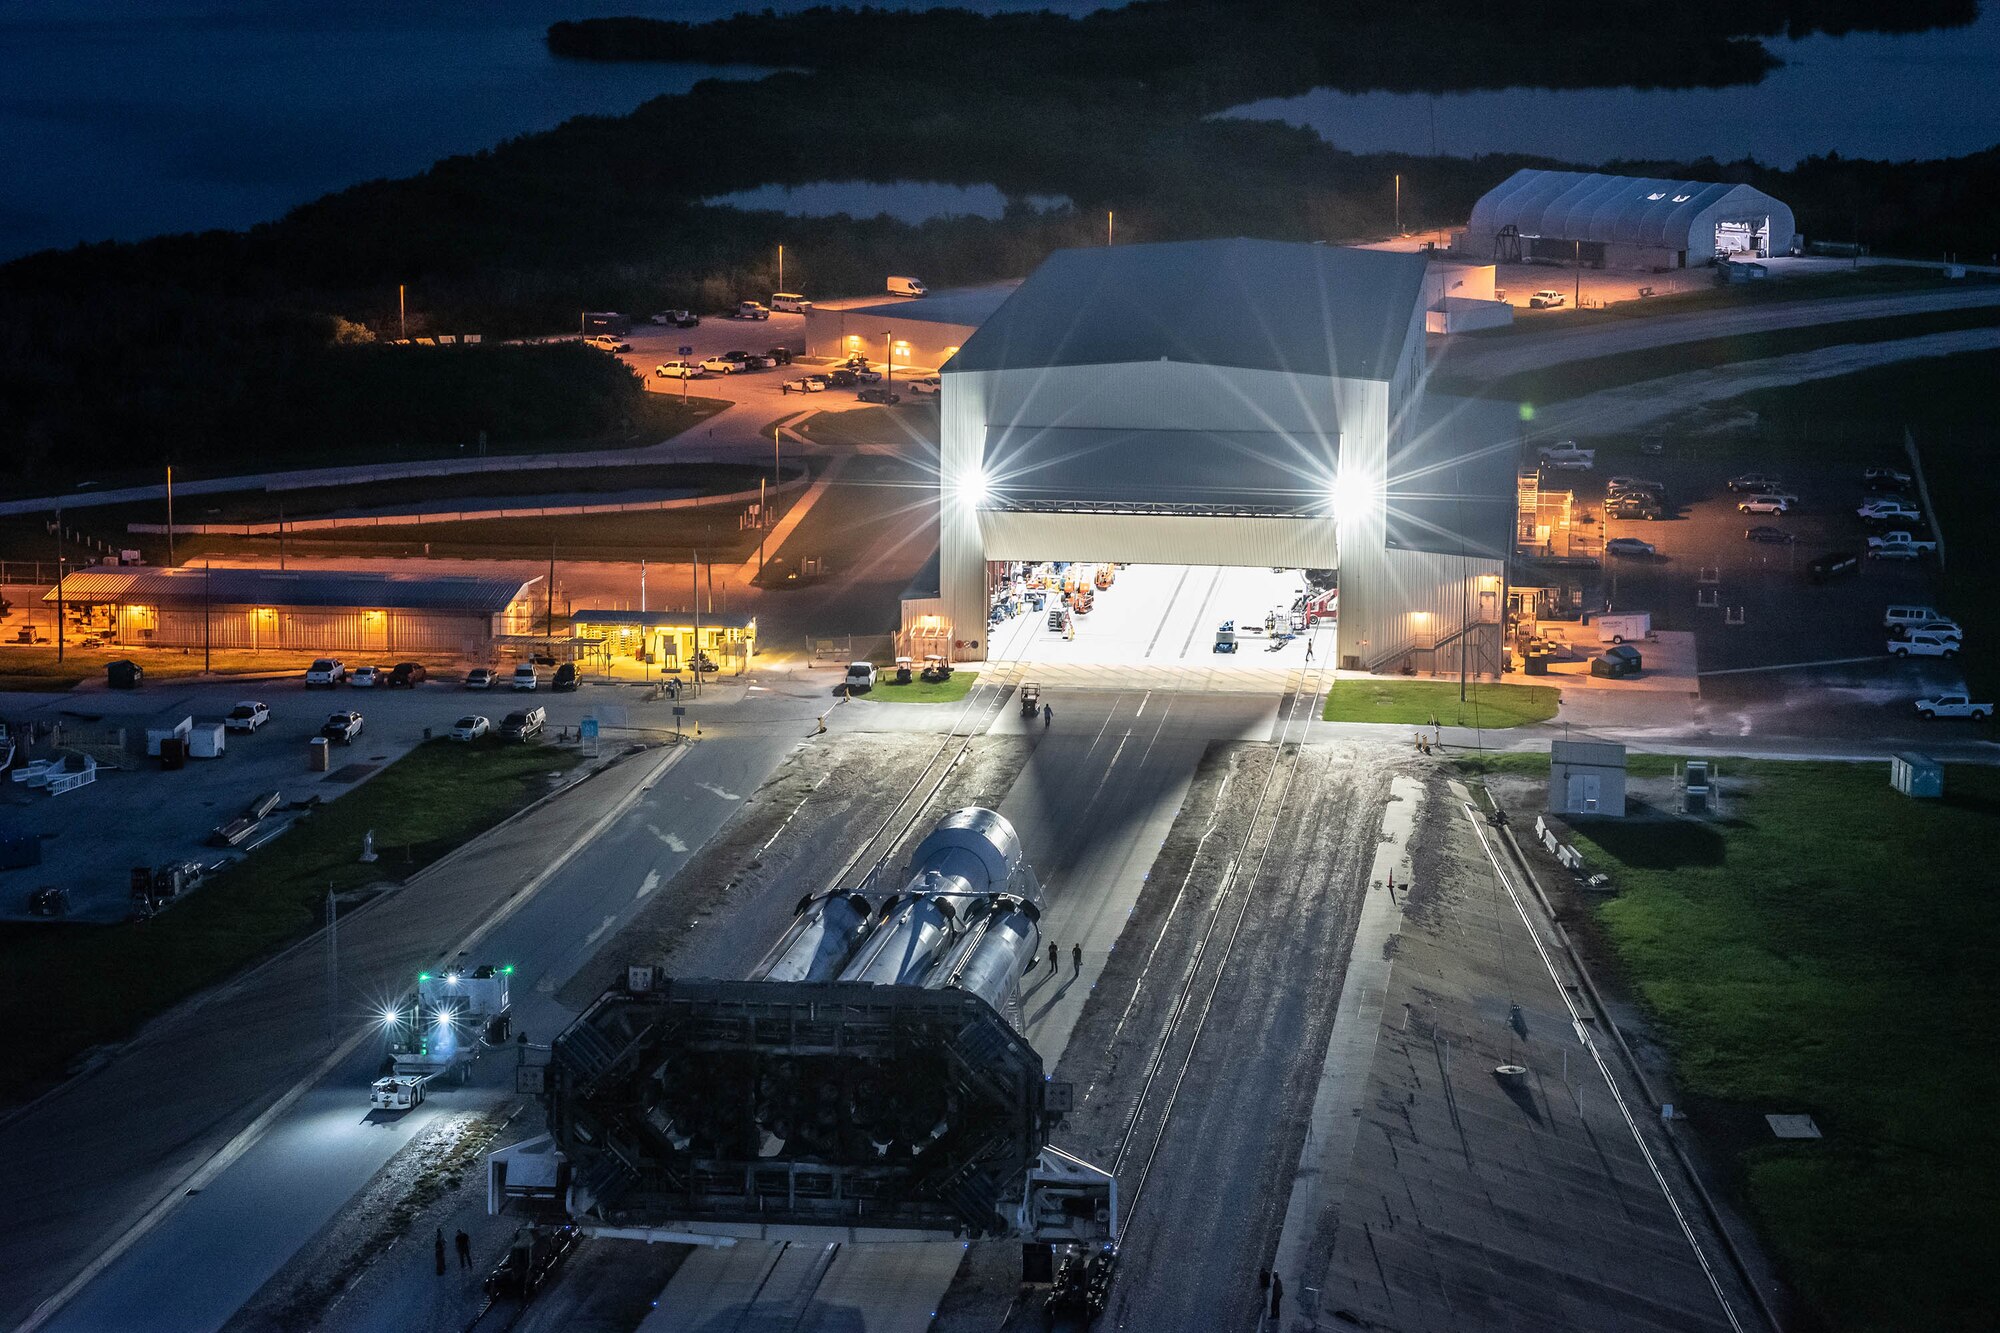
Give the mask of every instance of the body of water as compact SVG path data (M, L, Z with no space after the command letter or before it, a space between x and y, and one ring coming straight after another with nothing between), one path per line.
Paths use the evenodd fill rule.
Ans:
M933 218L972 216L998 220L1004 213L1008 198L992 184L966 186L934 182L821 181L797 186L770 185L709 199L706 203L754 211L775 211L794 216L821 217L845 214L859 219L887 215L902 222L917 223ZM1029 196L1023 202L1040 212L1068 206L1070 201L1060 196Z
M547 26L557 19L631 14L699 21L753 8L801 9L817 0L291 0L8 0L0 5L0 260L47 247L211 228L240 228L281 216L289 208L362 180L415 174L446 155L478 151L580 114L625 114L656 95L685 91L702 77L758 73L688 65L596 64L556 59L543 44ZM1089 10L1093 3L1045 4L1038 0L975 0L971 8Z
M1767 43L1786 64L1755 86L1694 90L1585 89L1553 91L1527 88L1439 95L1316 91L1302 96L1254 103L1227 114L1299 124L1346 151L1472 156L1497 152L1538 154L1585 165L1620 159L1754 159L1785 168L1808 156L1836 152L1846 157L1904 160L1965 155L2000 143L2000 5L1989 3L1970 27L1900 36L1854 35ZM1561 36L1551 34L1551 56L1560 57Z

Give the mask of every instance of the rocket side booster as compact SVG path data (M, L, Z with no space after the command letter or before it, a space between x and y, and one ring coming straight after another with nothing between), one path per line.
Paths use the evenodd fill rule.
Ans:
M869 902L856 893L836 891L816 899L809 897L799 903L794 921L752 976L753 980L824 982L835 979L869 930L873 914Z

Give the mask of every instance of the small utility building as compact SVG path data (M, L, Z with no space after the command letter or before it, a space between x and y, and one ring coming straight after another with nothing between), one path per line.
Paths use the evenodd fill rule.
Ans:
M1625 813L1626 751L1623 744L1606 742L1557 740L1552 743L1548 807L1552 812L1569 815L1601 815L1622 817Z
M1522 169L1483 196L1475 205L1466 230L1454 239L1453 252L1470 258L1508 263L1548 260L1604 268L1665 270L1704 265L1720 254L1761 258L1790 251L1796 230L1792 211L1784 203L1750 185L1668 180L1565 171Z
M529 632L543 608L533 595L541 581L342 571L186 567L175 569L93 569L66 576L59 591L73 627L106 634L122 645L292 651L306 653L390 654L428 652L471 657L483 655L500 635ZM52 588L43 599L53 609L59 592Z
M608 663L620 657L652 663L667 671L680 670L692 661L697 647L720 666L746 665L755 650L756 621L742 614L703 612L698 616L690 611L648 611L581 609L572 613L572 631L578 657L595 656Z

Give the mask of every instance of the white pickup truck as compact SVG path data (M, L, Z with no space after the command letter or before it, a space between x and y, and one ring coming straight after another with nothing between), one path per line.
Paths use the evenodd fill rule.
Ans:
M1872 539L1867 553L1870 559L1887 560L1906 560L1913 561L1936 553L1937 543L1933 541L1899 540L1878 542Z
M1551 467L1563 470L1588 470L1594 467L1595 449L1580 448L1574 440L1566 440L1550 446L1543 446L1539 452L1541 460Z
M1908 545L1916 547L1925 552L1934 552L1937 545L1936 540L1920 539L1908 530L1893 530L1868 538L1868 546L1872 549L1893 545Z
M1915 707L1919 717L1925 720L1940 718L1966 718L1977 721L1985 721L1991 718L1994 712L1994 704L1974 702L1965 694L1948 694L1915 701Z

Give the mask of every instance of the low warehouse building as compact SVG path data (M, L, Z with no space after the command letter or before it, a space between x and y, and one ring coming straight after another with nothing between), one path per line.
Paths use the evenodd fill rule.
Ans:
M744 667L755 651L756 619L740 614L705 612L698 616L688 611L648 611L581 609L572 613L572 632L578 658L595 657L607 664L621 657L653 663L665 671L680 671L692 661L697 641L709 659L724 669Z
M841 361L858 354L878 362L892 351L897 372L934 370L949 360L980 326L1020 285L1015 281L941 292L921 298L904 299L863 298L815 305L806 315L807 357Z
M60 597L73 628L107 635L120 644L142 647L214 648L355 654L444 653L467 657L482 656L499 636L530 632L542 609L531 593L542 582L325 570L211 568L88 570L68 576L43 598L52 608Z
M1504 263L1546 260L1604 268L1665 270L1704 265L1721 254L1759 258L1790 252L1796 235L1793 214L1786 204L1753 187L1738 184L1664 180L1567 171L1522 169L1483 196L1474 206L1467 228L1453 240L1455 254Z

